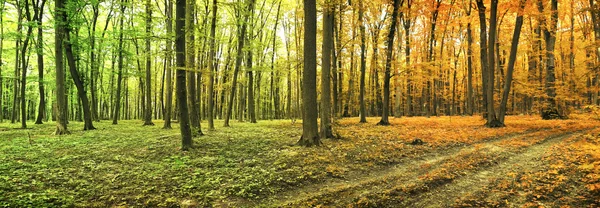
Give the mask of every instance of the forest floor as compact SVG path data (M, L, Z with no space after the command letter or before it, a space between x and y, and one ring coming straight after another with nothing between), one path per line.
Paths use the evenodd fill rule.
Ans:
M161 121L155 121L156 126L142 126L142 121L121 121L119 125L111 125L109 121L95 123L98 130L82 131L83 123L73 122L68 126L73 134L65 136L52 136L56 124L30 125L32 129L17 129L17 124L0 123L0 207L44 207L65 206L88 207L126 207L133 206L156 207L421 207L558 207L600 207L600 120L584 115L573 115L572 119L545 121L536 116L508 116L505 128L491 129L483 127L483 119L475 117L390 118L391 126L376 126L378 118L369 118L367 124L359 124L357 118L347 118L335 121L334 131L341 138L323 140L323 146L310 149L294 145L301 135L301 123L287 120L261 121L257 124L233 122L231 128L224 128L221 121L216 122L217 131L205 131L206 135L194 139L195 148L187 152L180 151L179 129L176 122L171 130L163 130ZM411 141L418 138L426 143L412 146Z

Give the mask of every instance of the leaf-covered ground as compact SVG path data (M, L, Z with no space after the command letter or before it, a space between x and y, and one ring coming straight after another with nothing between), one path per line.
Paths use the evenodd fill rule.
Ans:
M0 126L0 207L45 207L66 206L89 207L124 206L164 207L286 207L332 206L337 207L442 207L555 206L600 207L600 136L599 121L581 116L568 120L545 121L529 116L512 116L507 118L507 128L493 129L484 128L482 119L477 117L396 118L391 120L392 126L376 126L377 118L369 118L367 124L359 124L356 118L338 120L334 130L340 138L333 140L324 140L324 146L315 148L303 148L294 145L301 135L301 123L288 121L261 121L257 124L233 123L231 128L225 128L217 121L217 131L205 131L206 136L194 138L196 148L188 152L181 152L178 125L171 130L161 129L162 121L155 121L156 126L143 128L141 121L121 121L119 125L112 125L107 120L96 124L97 131L81 131L83 124L75 122L70 123L71 136L53 136L54 124L34 125L32 129L22 130L4 122ZM415 138L423 139L424 145L410 145Z

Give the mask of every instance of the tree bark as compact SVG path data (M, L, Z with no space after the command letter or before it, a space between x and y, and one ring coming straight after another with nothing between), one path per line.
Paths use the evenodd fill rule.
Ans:
M245 20L241 23L241 26L238 38L238 45L235 66L233 74L231 93L230 93L228 105L225 116L224 121L224 127L230 127L229 121L232 115L232 113L237 83L238 74L241 67L243 56L244 45L248 21L251 14L247 12L243 15ZM249 0L248 7L246 11L251 11L253 7L254 0Z
M199 103L199 99L196 93L201 89L196 89L197 85L196 80L197 71L196 66L195 34L195 0L187 0L186 2L187 4L185 18L185 36L186 42L185 44L186 48L185 52L186 58L186 66L185 70L187 73L186 77L187 81L186 88L187 86L187 101L189 112L189 117L192 130L194 135L203 135L201 128L200 122Z
M151 26L152 20L151 0L146 0L146 41L146 56L145 89L146 87L145 94L145 101L141 102L145 102L144 121L143 125L154 126L154 124L152 121L152 101L151 80L151 62L152 58L151 49L151 39L152 31L151 33L152 24Z
M551 0L551 13L549 22L545 20L543 21L544 27L543 32L546 45L546 77L544 85L546 95L546 99L544 105L542 109L542 119L557 119L565 117L558 110L556 103L555 72L555 60L554 51L556 39L556 32L558 20L558 13L557 8L558 3L557 0ZM543 2L540 0L538 3L538 10L543 13Z
M500 106L499 119L500 123L504 124L504 121L506 113L506 107L510 90L511 88L513 76L515 61L516 63L516 57L519 41L521 30L523 23L523 8L524 10L526 0L520 0L519 4L519 8L515 24L509 59L506 77L504 85L503 94Z
M210 51L208 68L209 72L208 95L208 126L209 130L215 130L214 123L214 114L213 116L214 108L214 89L215 69L215 65L219 62L215 58L216 51L215 46L216 26L217 18L218 4L217 0L213 0L212 14L210 35L209 44Z
M172 0L165 0L166 26L167 33L167 37L165 42L166 52L165 58L166 62L165 64L166 72L166 96L164 116L164 124L163 129L171 129L171 120L173 93L172 84L172 41L173 25L172 27L173 4Z
M56 110L54 113L56 116L56 129L54 133L56 135L60 135L69 134L67 127L67 105L65 85L65 72L63 60L63 44L65 27L67 26L65 21L66 17L65 4L65 0L55 0L55 14L57 18L57 21L55 21L55 47L56 79Z
M119 23L119 28L120 26L119 32L118 55L118 66L117 81L116 86L117 84L116 95L114 105L114 111L112 124L114 125L118 124L118 120L120 115L121 97L121 92L123 76L123 65L124 53L123 42L124 30L123 32L125 15L126 4L126 0L121 0L121 13Z
M331 66L331 61L333 46L333 20L334 16L332 15L333 5L332 7L333 1L326 1L323 7L323 30L322 53L321 85L321 98L320 102L321 106L320 111L321 125L321 129L320 134L321 138L333 138L333 135L331 123L331 84L330 80Z
M188 107L186 85L186 37L185 39L186 31L185 19L186 15L186 0L176 0L175 37L176 63L177 67L176 72L176 95L178 108L180 129L182 140L182 150L185 151L191 149L193 145L192 136L188 111Z
M38 39L37 40L36 49L38 68L38 85L40 100L38 107L38 113L35 124L43 124L43 119L46 118L45 108L46 108L45 90L44 85L44 72L43 49L43 30L42 25L43 11L46 0L41 0L41 3L39 0L34 6L34 20L37 24L37 35ZM0 115L2 112L0 109ZM1 83L0 81L0 86L2 86Z
M365 27L363 22L364 10L362 1L359 1L359 10L358 21L360 25L359 27L361 39L361 43L360 70L361 71L360 78L360 85L359 83L360 91L359 97L360 105L360 123L366 123L366 108L364 99L365 95L365 84L366 62L366 38Z
M20 69L21 74L21 78L20 85L21 83L20 92L20 99L21 105L20 103L21 115L21 128L25 129L27 127L26 123L27 119L26 91L26 79L28 67L28 62L27 51L33 30L33 26L28 24L28 28L25 39L22 46L21 53L21 71ZM29 1L25 0L25 16L28 22L32 21L29 5Z
M384 84L383 91L384 89L383 102L383 108L381 120L379 121L378 125L390 125L389 121L390 97L390 89L391 69L393 54L394 39L398 17L399 9L404 0L394 0L393 3L392 21L390 27L387 39L386 62L385 66L384 79Z
M64 45L70 72L72 78L76 88L77 88L77 92L79 99L81 102L84 120L84 130L92 130L97 129L93 126L92 119L91 110L89 104L89 100L88 100L83 81L83 78L81 77L77 68L76 60L75 56L73 52L72 42L70 36L70 29L69 25L70 23L66 15L64 20L67 25L65 32L65 38Z
M321 145L318 132L317 113L318 113L317 104L316 77L317 55L316 57L317 42L316 38L317 30L317 13L315 0L304 0L304 16L305 20L304 27L304 71L302 76L303 78L302 89L303 120L302 124L303 128L303 132L302 136L298 142L299 145L308 147Z

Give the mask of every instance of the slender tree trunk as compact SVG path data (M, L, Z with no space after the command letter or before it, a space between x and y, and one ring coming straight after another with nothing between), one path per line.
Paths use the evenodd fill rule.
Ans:
M209 46L210 49L208 69L209 71L208 97L208 126L209 130L215 130L214 123L214 114L213 116L214 108L214 89L215 69L215 65L219 62L215 58L216 51L215 48L215 38L217 17L218 7L217 0L213 0L211 27L210 33Z
M144 125L154 126L154 123L152 121L152 102L151 79L151 62L152 58L151 49L151 38L150 38L152 34L151 30L152 26L152 17L151 2L150 0L146 0L146 59L146 68L145 89L146 87L145 94L145 101L141 102L145 102L144 121Z
M303 132L302 136L298 142L299 145L308 147L321 145L321 142L319 138L317 116L318 111L317 106L316 77L317 72L316 67L317 66L316 45L317 41L316 37L317 31L317 13L315 0L304 0L304 16L305 20L304 29L304 63L302 99L303 103L303 120L302 124L303 128Z
M359 10L358 21L360 25L359 27L361 39L361 43L360 70L361 71L360 78L360 93L359 97L360 105L360 123L366 123L366 108L364 99L365 95L365 84L366 62L366 38L365 27L363 21L364 10L362 1L359 1Z
M510 90L512 83L514 67L516 61L516 57L519 41L521 30L523 23L523 8L524 10L526 0L520 0L518 14L515 23L515 27L512 40L507 71L506 78L504 85L503 94L500 107L499 118L500 123L504 124L504 121L506 113L506 107Z
M381 120L379 121L378 125L390 125L389 121L390 101L390 89L391 69L393 54L394 38L396 31L396 26L399 14L398 16L400 7L404 0L394 0L393 3L392 21L390 27L387 39L386 61L384 77L384 84L383 91L384 89L383 102L383 108Z
M322 53L321 85L321 106L320 111L321 125L321 129L320 134L321 138L333 138L333 135L331 123L331 86L330 79L331 61L333 46L333 22L334 16L332 15L333 5L333 1L326 1L323 7L324 12L323 19L323 30Z
M189 108L189 116L191 127L193 130L194 135L203 135L200 124L199 114L199 99L197 95L196 82L196 62L195 37L194 33L196 27L195 20L195 0L186 0L187 4L185 18L186 51L185 52L186 58L187 84L187 101Z
M192 139L192 132L189 119L188 108L186 85L186 37L185 39L186 31L185 19L186 15L186 0L176 0L176 16L175 20L176 24L175 29L175 38L176 62L177 66L176 73L176 93L179 117L180 130L182 138L182 150L186 151L192 148L193 144Z
M20 72L22 73L20 78L21 78L20 84L21 84L20 90L21 90L20 94L21 124L21 128L25 129L27 127L26 123L27 119L26 91L26 79L28 67L28 62L27 51L32 34L33 30L33 25L28 25L28 29L26 35L21 51L21 68ZM29 5L29 1L25 1L25 15L28 22L32 21Z
M123 29L125 16L126 0L121 0L121 16L119 22L119 28L120 26L119 32L118 55L118 66L117 81L116 86L117 84L116 95L114 105L115 107L113 116L113 120L112 124L117 125L120 113L121 99L121 92L123 76L123 61L124 57L123 39L124 33Z
M77 89L78 96L82 106L84 121L84 130L92 130L97 129L93 126L92 119L91 110L89 105L89 101L87 97L83 81L77 69L76 61L75 56L73 52L72 43L71 41L69 27L66 27L65 34L65 40L64 45L70 72L72 78L75 85ZM69 20L65 18L66 23L69 24Z
M472 27L471 22L468 22L467 25L467 96L466 100L467 100L466 108L467 114L472 116L474 112L475 105L474 101L473 86L473 53L472 46L473 42ZM467 16L470 16L472 7L471 1L469 1L469 4L467 12Z
M234 71L233 73L231 93L230 94L228 105L224 120L224 127L230 127L229 121L231 117L232 113L237 83L238 74L241 67L243 56L243 52L247 26L249 18L251 14L243 14L245 20L241 23L241 27L238 38L238 44L237 53ZM253 7L254 0L250 0L248 7L246 11L251 11Z
M0 122L3 122L4 116L4 93L3 95L4 88L4 84L2 76L2 72L4 67L3 57L3 53L4 27L4 20L3 15L0 15ZM0 5L0 12L4 13L5 7L5 1L2 1Z
M411 36L410 32L411 24L411 12L412 0L407 0L407 10L406 17L403 22L405 35L405 52L406 74L406 116L414 116L413 97L413 89L412 78L413 74L412 74L411 57L411 41L410 43Z
M166 74L166 96L164 116L164 124L163 129L171 129L171 120L173 93L172 84L172 40L173 34L172 27L173 4L172 0L165 0L166 23L167 35L166 44L165 42L166 48L166 53L165 57L166 63L165 62Z
M55 0L55 13L58 21L55 21L55 46L56 78L56 110L54 113L56 116L56 123L57 127L54 133L56 135L60 135L69 134L67 127L67 103L65 85L65 74L63 52L63 44L66 22L65 0Z
M46 106L45 92L44 83L44 72L43 49L43 30L42 25L43 11L46 0L41 0L41 2L37 2L34 6L34 18L37 24L37 35L38 39L37 40L36 49L38 68L38 85L39 89L40 101L38 107L38 113L35 124L42 124L43 120L46 116L45 110ZM0 83L0 87L2 87L1 82ZM2 110L0 109L0 115Z
M543 20L544 25L543 30L546 48L546 77L544 85L546 96L546 100L542 109L542 119L556 119L564 117L558 110L556 102L555 73L555 60L554 51L556 39L556 32L558 20L558 4L557 0L551 0L550 4L551 10L550 21ZM543 13L543 2L540 0L538 2L538 10Z

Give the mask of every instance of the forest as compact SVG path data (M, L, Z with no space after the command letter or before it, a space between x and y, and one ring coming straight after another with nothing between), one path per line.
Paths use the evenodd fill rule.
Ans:
M592 0L255 0L0 0L0 207L600 207L600 2Z

